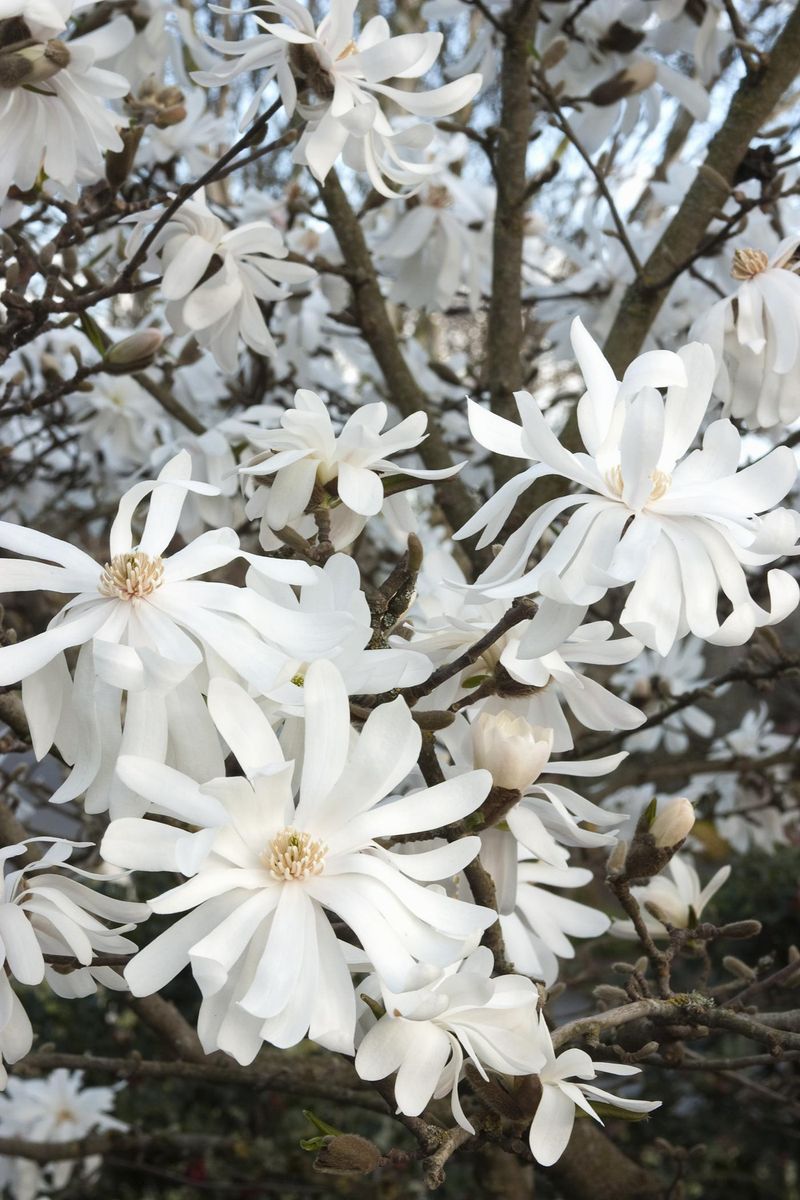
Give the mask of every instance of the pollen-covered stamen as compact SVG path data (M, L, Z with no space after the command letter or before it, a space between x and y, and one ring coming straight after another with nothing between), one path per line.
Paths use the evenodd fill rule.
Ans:
M673 478L666 472L656 468L649 476L652 485L647 503L655 501L664 496L671 486ZM618 464L605 474L605 480L611 492L618 498L622 498L624 487L624 481L621 468Z
M735 250L731 267L731 276L737 281L745 281L753 278L767 269L769 265L769 257L763 250L749 248Z
M649 501L654 501L659 499L664 496L671 486L672 478L669 474L656 468L650 475L652 486L649 498Z
M282 881L300 880L321 874L323 870L327 846L323 843L314 839L306 832L299 831L293 827L287 827L274 839L269 848L262 853L261 858L273 878Z
M115 596L122 599L131 600L144 598L152 594L163 582L164 566L163 560L158 557L152 557L140 550L117 555L105 567L100 577L99 590L104 596Z

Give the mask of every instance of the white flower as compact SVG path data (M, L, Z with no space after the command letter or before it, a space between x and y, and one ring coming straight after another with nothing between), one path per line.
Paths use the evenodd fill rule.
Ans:
M645 886L631 889L640 906L643 920L654 936L667 936L667 931L663 924L644 907L651 902L673 928L687 929L693 927L699 919L705 906L726 881L732 872L729 864L718 870L705 887L701 888L698 874L688 857L680 854L675 854L666 868L672 878L662 874L652 877ZM631 921L614 921L610 930L614 935L632 940L637 937Z
M385 98L413 115L434 119L450 115L471 102L481 84L481 77L473 74L428 92L415 92L386 84L386 79L416 79L427 73L436 61L443 39L441 33L429 32L391 36L387 21L380 15L370 19L356 39L354 29L354 12L359 0L331 0L330 10L317 27L308 9L297 0L276 0L250 9L264 33L237 42L208 39L212 48L239 59L209 72L196 72L194 78L206 86L220 86L243 73L261 69L263 73L242 125L252 120L265 89L276 81L286 110L290 117L296 109L306 125L294 159L307 164L317 179L323 181L340 155L354 168L366 171L375 190L390 197L396 194L391 185L403 188L420 184L436 167L402 158L397 147L423 147L429 139L430 128L421 126L395 133L380 103Z
M797 807L793 800L792 789L787 785L791 767L790 759L766 767L758 761L772 755L783 756L792 744L792 737L778 733L769 717L766 703L740 717L736 727L712 744L709 754L711 765L718 763L711 775L696 776L693 780L695 794L699 796L710 791L713 795L712 818L717 831L738 853L744 853L753 845L771 854L777 845L786 844L788 830L797 820ZM733 758L739 761L732 770L725 770L723 765Z
M491 712L507 707L513 698L513 707L533 725L553 729L553 751L558 753L573 748L573 734L562 706L566 706L581 724L592 730L633 729L644 720L642 713L583 672L583 666L620 664L641 653L641 642L631 637L612 639L613 625L605 620L581 624L581 613L545 598L539 600L537 614L503 634L462 677L454 676L421 701L420 707L444 709L470 692L464 683L494 673L497 695L476 703ZM506 613L507 604L458 587L466 582L454 558L442 551L427 551L418 583L420 598L411 618L415 631L412 645L428 654L438 666L452 660L496 625Z
M719 368L714 390L724 402L723 413L744 420L751 426L766 427L793 422L800 414L800 280L796 258L800 236L795 233L784 239L771 257L762 249L736 249L730 273L739 284L736 292L718 301L692 326L692 335L711 344Z
M576 1107L603 1125L589 1101L598 1100L629 1112L648 1113L659 1107L661 1103L626 1099L607 1092L589 1083L572 1080L595 1080L598 1072L626 1076L638 1074L640 1068L619 1063L594 1062L585 1051L573 1047L556 1056L544 1017L539 1015L539 1043L546 1058L545 1064L539 1071L542 1093L531 1127L529 1138L531 1151L536 1161L543 1166L549 1166L558 1161L569 1143L575 1119Z
M280 232L268 221L253 222L231 230L213 213L198 194L184 202L160 231L149 250L145 268L164 274L160 289L167 302L166 317L177 334L191 333L201 345L209 349L224 372L234 373L239 366L238 351L239 337L254 353L273 356L277 351L258 302L282 300L290 294L286 286L305 282L314 277L314 268L286 260L288 252ZM163 210L154 207L139 215L125 252L131 258Z
M529 979L510 975L492 978L493 955L483 946L459 963L447 969L437 980L421 988L400 995L383 988L383 1002L387 1012L367 1031L354 1059L357 1073L365 1080L377 1080L397 1072L394 1089L398 1112L412 1116L420 1115L432 1098L439 1099L450 1093L453 1116L462 1128L475 1133L461 1106L458 1091L466 1056L484 1080L490 1070L513 1076L533 1074L545 1061L536 1039L538 991ZM361 989L370 992L370 981Z
M532 859L508 829L492 828L481 832L481 862L495 883L500 924L507 958L519 972L553 986L558 976L558 958L571 959L576 955L569 937L592 938L606 932L612 922L605 913L559 894L562 889L582 888L593 880L592 872L584 868L555 866Z
M742 438L728 420L714 421L705 432L702 448L684 458L707 409L715 369L711 348L694 343L678 352L652 351L633 360L621 383L577 318L573 326L573 345L589 389L578 404L578 424L587 453L572 453L561 446L530 394L516 393L522 428L469 402L472 434L487 448L535 463L505 484L455 536L468 537L484 527L479 546L494 542L518 496L539 477L556 474L579 484L583 491L550 501L534 512L510 538L476 585L492 597L511 597L537 590L563 605L583 606L597 602L611 588L633 583L620 619L624 627L662 655L687 631L716 644L741 645L756 628L779 622L797 606L800 590L788 572L773 569L766 575L772 610L763 609L750 595L743 567L760 567L793 550L800 518L787 510L772 510L791 488L798 470L790 448L781 446L737 474ZM554 519L570 509L577 509L532 570L526 570L527 559ZM732 609L720 623L717 613L720 589ZM666 401L658 388L667 387Z
M369 605L363 590L358 565L349 555L339 553L331 556L323 568L312 567L316 579L312 586L300 588L299 598L288 585L279 589L271 582L267 584L269 595L290 610L306 613L311 621L314 614L330 614L331 620L337 620L340 614L348 613L352 619L352 627L342 629L339 645L320 654L309 653L303 657L287 657L276 684L265 692L265 699L282 714L301 715L305 701L304 681L310 662L321 656L332 661L341 675L348 695L378 695L399 687L413 686L427 679L432 669L431 661L398 635L388 647L369 648L374 633ZM250 571L247 584L258 592L262 585L256 571Z
M511 790L524 791L536 781L549 760L553 744L553 730L532 725L506 709L496 714L481 712L471 724L475 765L489 770L496 786Z
M35 985L45 981L60 997L86 996L96 991L96 981L123 991L125 984L111 967L91 967L95 953L123 954L137 949L133 943L121 936L149 914L145 906L108 897L58 872L60 867L93 880L99 877L66 864L75 843L49 838L34 838L29 843L50 843L40 859L8 871L12 859L24 853L29 842L0 848L0 869L3 873L0 900L0 1087L5 1086L6 1076L2 1060L13 1063L25 1056L31 1047L33 1035L29 1019L11 987L8 976L23 984ZM53 954L75 959L74 966L64 975L47 964L44 956ZM125 923L109 928L100 918Z
M251 442L263 450L263 458L239 469L245 475L273 477L262 498L257 492L248 506L248 516L262 516L262 544L268 549L282 544L269 537L267 530L280 530L289 525L296 528L312 498L315 486L323 487L327 504L338 499L331 509L331 541L338 550L350 544L364 528L367 518L380 512L385 502L383 479L398 474L421 480L436 480L453 476L461 466L436 470L403 468L390 461L388 457L417 447L426 437L427 415L418 412L384 433L389 410L382 402L361 405L336 434L327 406L317 394L302 388L295 393L294 408L283 413L280 429L251 433Z
M482 802L491 784L487 772L470 772L427 789L380 804L415 767L422 735L402 699L376 708L352 748L348 697L335 667L323 660L313 663L306 676L305 741L298 801L293 800L292 771L259 708L241 694L238 715L226 728L225 737L249 777L214 780L202 789L163 767L141 759L133 764L147 799L167 810L184 797L182 818L206 830L203 847L195 845L195 875L150 903L158 913L190 912L148 946L126 968L126 979L137 996L158 991L189 962L204 997L198 1032L206 1050L221 1048L241 1062L252 1062L263 1040L287 1047L307 1036L329 1048L352 1053L356 1008L347 962L326 913L335 914L351 928L388 988L398 992L425 983L433 966L447 966L463 955L466 944L496 919L493 911L450 898L419 883L453 875L475 856L480 842L467 838L423 854L396 854L380 847L374 839L421 831L463 818ZM164 869L187 840L183 831L151 821L131 819L111 823L101 849L107 860L130 869Z
M652 89L657 83L698 121L705 121L709 113L709 97L699 82L669 67L661 57L650 52L648 23L653 7L652 3L639 0L622 4L617 0L593 0L590 4L541 25L539 51L543 55L557 39L565 43L566 54L548 72L548 81L562 93L581 101L570 122L582 144L591 153L597 150L616 128L620 127L623 135L630 132L642 115L650 127L657 124L662 109ZM562 32L568 18L571 26Z
M127 1126L110 1114L121 1085L109 1087L83 1087L83 1072L58 1068L42 1079L10 1078L5 1095L0 1096L0 1138L23 1138L30 1142L64 1142L82 1138L92 1131L125 1130ZM65 1160L41 1166L29 1160L2 1157L0 1161L0 1188L8 1188L15 1200L35 1200L45 1191L59 1191L66 1186L74 1170L75 1161ZM83 1169L93 1170L102 1160L94 1156L82 1160Z
M405 207L394 204L385 205L379 212L376 236L371 240L380 267L393 281L389 297L394 303L427 310L444 311L454 302L457 294L464 293L471 309L475 311L480 303L482 287L491 270L491 218L494 205L494 192L462 178L446 167L465 160L468 143L461 135L454 135L443 147L435 146L429 153L430 160L438 165L438 170Z
M93 379L91 392L77 394L74 399L75 419L83 431L83 439L94 453L101 448L104 461L111 471L120 474L143 465L159 444L171 439L171 421L156 400L130 375L99 375Z
M0 584L6 591L46 590L74 595L43 633L0 649L0 683L22 682L22 695L37 757L41 757L55 740L67 762L76 763L71 777L54 797L58 802L74 798L94 784L86 807L99 812L115 801L112 785L114 760L120 746L135 746L158 757L166 754L168 737L193 740L192 754L202 762L209 749L199 678L188 679L202 663L210 673L233 672L262 690L274 684L288 653L312 654L335 645L352 625L348 614L292 612L251 589L194 579L241 556L269 577L300 583L314 583L315 573L304 564L257 558L240 552L238 537L231 529L210 530L170 557L164 553L173 538L187 491L215 494L215 488L191 481L189 455L182 451L167 463L156 480L138 482L123 496L110 532L110 555L104 567L73 545L35 531L0 521L0 545L10 550L39 556L46 561L0 560ZM142 538L134 545L131 521L139 502L151 495ZM72 683L66 664L64 650L81 645ZM124 730L119 730L121 692L127 691ZM282 653L270 649L271 640L278 638ZM170 712L176 693L181 701Z
M123 1130L128 1127L110 1114L121 1085L107 1087L83 1087L83 1072L57 1068L46 1077L38 1079L13 1078L9 1082L6 1093L0 1097L0 1133L4 1136L19 1136L31 1141L58 1142L82 1138L92 1130Z
M62 33L74 4L14 2L0 13L0 48L4 21L18 18L29 32L29 44L23 49L0 49L0 178L0 203L13 184L24 191L35 187L41 169L73 199L77 197L76 185L94 182L104 174L104 152L123 149L117 126L126 123L107 106L107 101L124 96L130 88L125 78L95 65L119 51L133 37L133 25L122 16L83 36L68 40L54 35ZM14 41L19 45L21 33L17 27Z

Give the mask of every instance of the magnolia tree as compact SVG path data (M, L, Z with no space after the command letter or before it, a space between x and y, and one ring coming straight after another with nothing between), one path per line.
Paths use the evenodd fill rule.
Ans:
M738 1195L798 1195L788 1159L798 1088L800 958L787 916L798 870L797 703L795 446L800 440L800 3L753 0L330 0L275 0L239 10L175 0L0 0L0 536L3 897L0 901L0 1182L10 1197L170 1194L414 1196L444 1186L453 1195L609 1200L730 1194L726 1163L755 1135L762 1175Z

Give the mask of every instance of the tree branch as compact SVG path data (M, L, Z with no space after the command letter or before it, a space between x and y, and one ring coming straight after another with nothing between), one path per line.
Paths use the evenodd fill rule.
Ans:
M669 291L669 285L653 288L653 283L668 275L680 263L691 258L697 249L713 216L722 206L749 145L800 71L800 4L796 6L775 41L762 70L745 75L733 98L726 118L709 145L705 160L679 209L645 264L642 279L634 281L626 291L605 344L604 352L618 376L640 349Z
M428 416L428 434L419 451L427 468L437 470L454 466L436 416L431 410L404 357L386 307L370 252L360 223L335 172L332 168L324 183L318 186L344 260L352 269L348 277L352 286L354 314L360 330L383 374L390 399L405 418L420 410ZM458 476L441 481L436 487L438 501L453 529L459 528L477 509L466 486Z

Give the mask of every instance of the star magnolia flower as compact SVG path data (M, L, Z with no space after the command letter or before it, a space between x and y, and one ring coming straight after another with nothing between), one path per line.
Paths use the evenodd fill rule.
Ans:
M480 303L482 286L491 271L491 218L494 205L494 189L476 187L475 181L462 179L444 165L463 162L469 142L461 135L429 150L429 160L437 164L438 170L407 206L385 204L376 216L376 236L371 239L381 271L394 281L388 298L395 303L418 309L444 311L454 304L457 294L465 293L470 309L476 311Z
M640 906L643 920L654 936L667 936L667 929L644 905L652 903L672 927L683 929L690 928L696 924L709 901L730 877L731 865L726 865L718 870L705 887L701 889L699 875L686 855L675 854L666 868L672 878L662 874L655 876L643 887L636 887L631 889ZM613 921L611 931L614 935L627 939L633 939L637 937L631 921Z
M756 628L777 623L797 607L800 589L788 572L773 569L766 574L772 609L766 610L751 598L742 566L760 567L793 550L800 517L785 510L770 511L790 490L798 471L790 448L778 448L737 473L742 439L729 420L714 421L705 432L702 448L683 458L702 421L708 404L715 371L712 349L694 343L675 353L654 350L635 359L620 382L577 318L571 338L588 388L578 406L578 424L587 453L571 453L560 444L533 398L526 392L515 393L522 427L470 403L470 426L478 442L492 450L536 463L507 482L455 536L464 538L484 529L478 546L494 542L519 495L536 479L555 474L576 482L583 491L552 500L535 511L510 538L476 585L490 596L506 598L536 591L565 605L585 606L599 601L610 588L633 583L620 619L624 627L663 656L687 631L716 644L741 645ZM571 508L577 510L533 568L526 571L527 559L554 519ZM732 609L720 623L717 614L720 589ZM658 387L667 387L666 400L658 393Z
M0 1096L0 1137L22 1139L33 1142L64 1142L82 1138L92 1131L125 1130L127 1126L110 1114L121 1085L83 1088L83 1071L72 1072L60 1067L41 1079L10 1078L5 1095ZM41 1166L29 1160L1 1157L0 1162L0 1189L7 1188L15 1200L27 1200L61 1190L67 1185L76 1165L75 1161L57 1161ZM84 1170L91 1170L102 1161L97 1156L83 1158Z
M404 188L420 184L437 167L401 158L397 146L421 147L429 141L430 129L421 125L395 134L379 102L384 97L412 115L435 119L450 115L470 103L480 87L481 76L473 74L428 92L415 92L386 84L386 79L416 79L427 73L436 61L443 39L442 33L428 32L391 37L387 21L381 15L370 19L355 39L353 14L359 0L331 0L330 10L317 27L308 9L297 0L276 0L271 4L255 6L256 22L265 32L239 42L207 39L214 49L239 59L209 72L196 72L194 78L206 86L219 86L248 71L264 71L242 123L243 127L254 117L266 88L276 81L288 116L297 111L307 126L295 152L295 161L307 164L317 180L323 181L342 152L348 165L366 171L375 190L389 197L397 194L390 184Z
M477 854L478 839L463 839L428 853L395 854L377 845L377 838L422 831L463 818L482 802L491 784L486 771L469 772L431 788L381 803L415 767L422 735L401 698L372 712L352 748L348 697L333 664L321 660L311 665L305 680L305 741L298 801L292 795L292 770L258 705L241 695L238 719L227 723L225 737L249 778L216 779L201 789L160 765L141 760L133 764L146 797L167 811L180 799L183 818L207 830L202 847L195 846L195 875L150 903L157 913L190 912L143 950L126 968L126 979L135 995L156 993L189 962L203 996L198 1032L206 1050L221 1048L243 1063L253 1061L263 1039L287 1047L307 1036L329 1048L352 1054L357 1010L345 952L337 941L327 913L335 914L350 927L387 986L397 991L421 985L430 974L425 964L448 965L496 918L491 910L450 898L415 881L437 880L457 872ZM177 848L186 847L186 831L144 820L112 821L100 848L107 860L130 869L165 869Z
M533 1157L541 1166L549 1166L558 1161L569 1143L574 1123L576 1107L603 1125L588 1100L599 1100L622 1110L637 1113L648 1113L661 1106L660 1100L655 1102L626 1099L607 1092L589 1083L572 1081L596 1079L598 1072L626 1076L639 1074L640 1068L619 1063L594 1062L584 1050L571 1048L556 1056L544 1017L539 1015L539 1044L546 1058L545 1064L539 1071L542 1093L530 1130L529 1141Z
M651 128L658 122L660 106L652 90L656 83L675 99L699 122L707 119L710 107L708 94L699 82L669 67L660 55L651 53L652 3L633 0L622 5L618 0L594 0L571 15L574 23L565 29L567 14L542 25L538 50L543 55L557 39L565 43L565 55L547 72L552 84L564 94L583 100L571 122L581 143L593 154L618 126L623 133L628 133L642 116Z
M507 709L495 714L481 712L471 724L475 765L490 770L495 786L522 792L536 781L549 760L553 744L553 730L530 725L524 718L516 716Z
M123 145L116 126L126 123L106 105L108 100L121 98L129 91L128 81L118 74L99 68L96 63L119 52L135 34L131 22L123 16L85 35L66 41L61 36L74 4L13 2L0 10L0 143L4 148L0 161L0 203L13 184L24 191L35 187L41 170L76 200L78 184L92 183L103 176L105 151L120 151ZM12 47L4 47L3 26L14 19Z
M280 429L251 433L250 440L264 451L263 458L239 469L244 475L272 477L269 490L262 498L257 492L247 509L249 517L262 516L262 544L267 550L282 544L265 532L296 525L311 501L315 485L326 489L327 502L336 497L340 503L331 509L331 539L337 550L349 545L363 529L368 517L380 512L385 502L383 478L398 474L427 481L449 478L464 465L438 470L423 470L400 467L389 461L389 456L415 448L424 440L428 416L418 412L383 433L388 416L387 406L381 402L362 405L350 416L339 433L335 432L328 408L317 394L302 388L295 393L295 408L283 414Z
M355 1068L361 1079L376 1080L397 1072L394 1089L398 1112L417 1117L430 1101L450 1094L453 1116L460 1126L474 1134L474 1129L461 1108L458 1090L466 1056L484 1080L488 1078L487 1069L513 1076L533 1074L545 1061L536 1039L538 991L528 978L510 975L491 978L494 962L491 951L481 946L462 962L449 968L433 983L401 995L382 989L386 1013L365 1035L356 1053ZM361 989L370 992L370 980Z
M286 261L288 251L278 230L268 221L258 221L230 229L208 209L203 199L197 195L184 202L155 238L145 264L147 269L163 274L160 290L167 301L166 317L176 334L192 334L200 345L209 349L224 372L234 373L239 367L238 350L239 337L254 353L272 356L278 353L258 302L272 302L286 298L290 293L286 286L307 282L316 275L314 269L303 264ZM130 259L136 252L162 210L155 207L135 217L136 225L125 252Z
M298 598L288 585L279 589L271 581L267 585L270 596L291 610L307 613L329 613L334 620L344 611L350 614L353 624L350 630L344 630L340 643L323 656L334 662L349 695L378 695L396 688L422 683L431 673L432 665L427 656L411 648L402 637L395 637L392 645L382 648L369 648L374 634L368 601L363 591L358 565L351 556L339 553L331 556L323 568L313 567L316 579L312 587L302 587ZM310 662L323 655L308 654L302 658L287 656L280 676L264 698L283 715L302 715L305 699L304 681ZM250 571L247 583L257 591L263 586L257 573Z
M797 257L800 235L793 234L783 240L771 258L762 249L738 249L734 255L730 274L740 283L737 291L714 304L692 327L692 336L709 343L714 351L718 369L715 390L723 401L723 413L744 420L751 426L766 427L793 422L800 414L800 281Z
M494 881L501 929L508 959L518 971L551 987L558 977L558 958L573 959L576 954L569 937L594 938L608 930L612 921L603 912L559 894L561 889L581 888L593 881L591 870L574 867L556 867L532 859L510 831L502 828L490 828L481 833L481 862Z
M15 552L40 555L44 562L0 559L0 586L9 591L40 590L74 594L45 632L0 649L0 685L22 681L22 695L37 757L44 755L55 739L67 761L76 765L72 776L54 798L59 802L76 797L97 779L92 811L107 808L113 767L111 722L119 723L121 693L126 690L125 741L130 746L166 749L167 728L203 707L194 681L170 723L165 696L204 662L213 673L218 661L262 691L274 683L287 654L315 652L336 644L352 624L348 615L295 612L250 589L192 579L242 556L272 577L298 583L314 583L316 576L307 565L255 558L240 551L237 535L230 529L208 531L178 552L168 557L163 553L173 538L187 491L215 494L216 488L190 480L190 456L183 450L165 465L157 479L135 484L122 499L110 533L110 556L104 568L75 546L38 532L0 521L0 545ZM138 504L150 494L151 498L141 540L134 546L131 521ZM73 685L62 652L80 645ZM283 653L272 651L264 636L281 639Z
M772 854L777 846L786 844L797 821L797 803L788 784L792 769L790 760L769 766L759 763L765 757L784 754L792 744L792 736L777 733L768 716L767 706L763 704L738 719L737 727L712 743L708 757L714 768L713 776L701 775L693 778L693 796L712 796L711 812L716 831L735 851L744 854L752 846ZM732 770L724 768L732 759L747 762L749 769L744 773L734 761Z
M58 1068L45 1077L38 1079L11 1078L5 1095L0 1096L0 1133L4 1137L15 1136L34 1141L70 1141L84 1136L92 1130L123 1130L128 1127L110 1114L121 1085L106 1087L83 1087L83 1072Z
M23 984L36 985L46 981L59 996L85 996L96 991L95 980L124 991L124 983L112 968L90 966L96 953L126 953L137 949L133 943L121 936L149 915L146 906L113 899L57 872L63 867L94 881L100 877L67 865L74 843L52 838L38 838L0 849L0 869L3 873L0 901L0 1086L5 1086L6 1077L2 1061L16 1062L31 1050L33 1034L28 1017L10 985L9 976ZM50 843L41 858L13 870L5 871L12 859L24 853L28 845ZM56 954L75 959L75 968L63 976L45 963L44 954ZM107 927L99 918L124 921L123 925Z
M583 667L594 664L604 666L626 662L642 652L641 642L632 637L612 639L614 628L610 622L597 621L581 624L582 612L542 597L535 616L506 632L461 676L453 676L420 702L422 708L445 709L474 688L473 680L483 675L493 676L496 694L475 704L494 713L510 706L532 725L553 729L553 752L560 753L573 748L573 733L563 710L566 706L583 726L593 730L632 729L643 722L643 714L584 673ZM507 601L490 600L466 588L466 580L452 556L436 550L426 553L418 583L419 597L411 619L415 631L412 646L427 653L437 666L453 660L495 626L507 611Z

